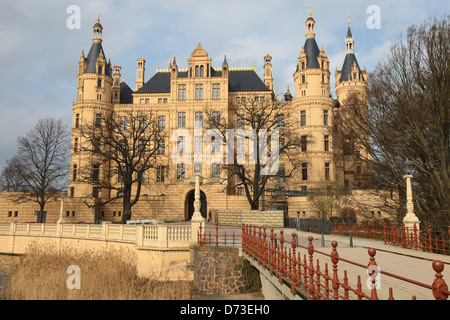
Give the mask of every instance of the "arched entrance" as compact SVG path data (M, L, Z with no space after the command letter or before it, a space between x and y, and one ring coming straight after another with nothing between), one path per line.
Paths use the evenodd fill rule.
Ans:
M195 190L191 190L193 191L189 192L186 198L185 209L185 216L187 221L191 220L194 213L194 212ZM202 217L206 219L207 219L207 201L206 194L202 191L200 191L201 211Z

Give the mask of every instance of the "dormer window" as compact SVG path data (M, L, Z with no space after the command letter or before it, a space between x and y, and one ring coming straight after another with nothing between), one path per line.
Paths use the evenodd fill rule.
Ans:
M204 77L204 66L196 66L195 69L195 77Z
M98 74L103 74L103 70L102 66L98 66Z

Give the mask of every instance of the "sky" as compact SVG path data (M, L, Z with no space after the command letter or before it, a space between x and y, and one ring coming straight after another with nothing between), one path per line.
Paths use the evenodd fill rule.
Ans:
M86 0L80 1L50 0L30 1L0 1L0 170L17 151L17 138L32 130L39 119L50 117L61 119L70 127L72 122L72 104L76 97L76 82L78 63L83 49L87 56L92 43L93 28L99 12L103 29L103 47L107 58L114 65L121 66L127 83L131 88L135 88L136 68L136 59L142 56L146 61L146 82L154 75L157 67L168 68L169 59L176 57L179 68L187 68L187 60L200 41L212 60L213 67L220 68L226 54L229 67L255 67L259 76L263 78L264 55L270 54L272 59L275 92L280 95L284 94L289 86L294 94L293 77L301 48L305 41L305 23L310 5L316 24L316 40L319 46L323 46L329 57L333 93L335 68L341 69L344 61L348 16L355 41L355 53L361 68L366 67L369 73L375 69L378 61L387 55L392 44L405 34L409 26L422 24L428 18L450 14L450 2L441 0L399 0L395 1L357 0L281 0L277 1L259 0L167 0L163 1L147 0ZM73 5L80 10L72 11Z

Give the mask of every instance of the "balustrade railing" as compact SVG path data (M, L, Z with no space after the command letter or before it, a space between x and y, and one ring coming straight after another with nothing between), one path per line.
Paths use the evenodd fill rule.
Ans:
M421 287L431 290L436 300L446 300L450 294L442 275L444 268L443 262L437 260L431 264L436 274L432 285L422 283L397 275L379 270L375 259L376 249L368 249L369 259L367 266L340 257L337 250L337 242L333 240L331 254L317 251L312 243L313 237L308 238L309 243L307 247L299 245L296 241L296 234L292 233L292 241L285 241L283 229L277 239L272 228L269 235L265 228L253 226L242 225L242 244L243 252L260 265L269 271L271 275L277 277L279 282L288 284L293 295L299 295L310 300L340 300L359 299L378 300L377 285L376 277L378 273ZM340 262L345 262L360 268L369 274L371 279L370 292L364 292L360 274L356 277L356 282L350 282L346 269L344 270L343 277L339 277ZM316 255L324 256L330 263L321 264ZM394 294L390 287L388 300L394 300ZM301 256L300 249L306 249L308 253ZM413 301L417 298L412 296Z

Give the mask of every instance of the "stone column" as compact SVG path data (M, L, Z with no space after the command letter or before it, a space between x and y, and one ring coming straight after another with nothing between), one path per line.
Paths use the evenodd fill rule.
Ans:
M406 179L407 195L407 201L406 205L407 209L407 213L403 220L404 225L409 228L413 228L415 224L419 225L420 223L419 219L417 217L414 213L414 208L412 191L411 180L413 176L411 175L405 175L404 178Z

